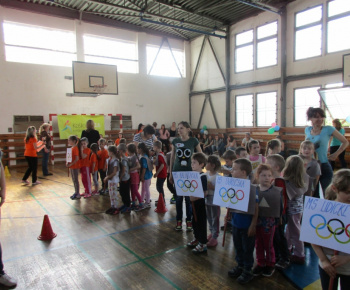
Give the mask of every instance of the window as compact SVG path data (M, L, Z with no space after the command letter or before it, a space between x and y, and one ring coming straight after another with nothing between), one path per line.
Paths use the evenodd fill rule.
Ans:
M250 95L246 95L236 96L236 125L237 127L248 126L253 126L253 94L248 94Z
M85 61L88 62L104 64L117 65L118 72L134 73L138 73L138 55L136 42L126 41L106 38L88 35L83 35L84 43L84 47Z
M235 71L236 73L241 72L252 70L253 70L254 65L253 54L253 30L249 30L249 31L241 33L236 35L236 39L235 60Z
M350 1L346 0L336 0L328 3L328 14L327 31L327 52L330 53L350 49L350 32L348 28L350 25Z
M349 92L349 88L347 87L343 88L343 83L335 83L331 84L327 84L324 88L329 89L326 94L322 94L322 98L324 102L327 109L326 112L326 125L332 125L332 120L336 118L345 119L349 114L350 103Z
M299 60L304 59L311 57L320 56L322 52L322 5L297 13L295 19L295 60Z
M315 87L313 87L305 88L295 89L294 94L294 125L297 126L304 126L308 124L306 116L306 112L309 107L320 107L320 97L318 92L319 86Z
M276 65L277 63L277 20L275 22L261 26L257 28L257 68L261 68L269 66Z
M277 98L277 93L275 92L270 92L266 93L258 93L257 96L257 126L271 126L272 123L276 122L277 116L276 118Z
M6 61L38 64L47 65L63 66L72 67L72 61L76 60L76 41L74 32L54 29L43 27L33 26L19 23L5 22L4 21L3 26L5 46Z
M185 77L185 54L183 50L176 49L160 46L147 45L146 49L147 57L147 71L149 75L159 76L174 77Z

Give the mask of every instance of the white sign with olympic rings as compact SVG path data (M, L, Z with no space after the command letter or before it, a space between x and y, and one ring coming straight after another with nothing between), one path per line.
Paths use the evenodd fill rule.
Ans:
M304 209L301 229L300 240L343 252L350 254L350 204L343 203L327 200L309 197L305 197Z
M182 196L191 196L195 197L204 198L204 193L200 175L198 172L188 171L182 171L178 172L172 172L172 173L177 195Z
M248 208L250 196L250 180L246 179L240 179L229 177L217 176L216 181L213 204L220 206L226 207L246 212L248 211Z

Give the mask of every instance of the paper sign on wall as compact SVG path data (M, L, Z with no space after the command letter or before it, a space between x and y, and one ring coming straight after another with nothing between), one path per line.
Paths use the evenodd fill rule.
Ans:
M250 180L246 179L241 179L229 177L217 176L216 181L213 204L220 206L239 210L247 213L249 204L250 194Z
M66 157L66 163L71 163L72 161L72 148L67 148Z
M305 197L303 217L300 236L300 240L343 252L350 253L350 204L341 203L333 201L309 197Z
M186 171L182 171L184 172L172 172L172 173L177 195L182 196L192 196L197 197L204 198L204 194L201 180L200 175L198 172Z

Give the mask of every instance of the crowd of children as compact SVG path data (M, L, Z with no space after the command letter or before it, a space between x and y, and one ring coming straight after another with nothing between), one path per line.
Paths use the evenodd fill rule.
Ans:
M165 203L164 184L166 179L168 189L173 195L170 203L176 203L176 223L175 230L182 231L183 203L185 199L186 211L186 231L193 231L194 239L186 245L196 254L205 253L208 247L217 247L220 230L220 206L213 204L216 179L220 173L227 177L251 180L248 211L230 210L224 220L232 229L237 266L228 271L229 276L237 279L238 283L245 284L257 276L271 277L276 268L285 269L290 263L305 264L304 243L298 239L300 235L304 196L313 196L321 173L319 163L313 158L315 151L314 143L307 141L302 142L299 155L289 156L286 161L281 155L281 142L277 138L268 142L265 156L261 155L259 140L247 140L247 146L225 151L222 156L225 163L222 167L220 159L217 155L206 156L202 151L200 142L190 134L191 129L187 122L180 122L178 126L179 137L174 138L169 146L169 151L165 156L162 150L163 144L160 140L153 143L152 154L144 143L127 144L121 133L117 142L107 142L102 138L88 148L88 141L85 137L79 140L76 136L69 136L68 143L72 148L72 161L67 163L75 189L71 199L80 199L79 182L79 171L84 189L84 198L109 193L111 206L105 213L114 215L151 208L150 189L152 177L156 178L156 188ZM316 253L320 259L320 273L323 287L328 283L329 277L341 276L345 285L349 285L350 269L350 255L343 253L338 257L332 257L328 249L313 245ZM193 171L200 173L205 198L177 196L173 183L172 172ZM350 170L344 169L335 173L329 196L330 199L350 204ZM26 149L29 168L22 180L26 182L29 175L33 171L33 183L36 182L34 150ZM26 141L36 149L35 129L28 129ZM254 261L253 251L256 250L256 265L253 269ZM91 177L95 186L92 190ZM138 189L141 183L141 195ZM99 189L99 178L102 184ZM206 235L208 226L210 233Z

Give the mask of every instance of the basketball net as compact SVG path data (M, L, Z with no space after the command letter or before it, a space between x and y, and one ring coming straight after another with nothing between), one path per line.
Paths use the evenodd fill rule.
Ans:
M94 87L93 91L97 93L99 95L103 94L107 86L108 85L94 85Z

